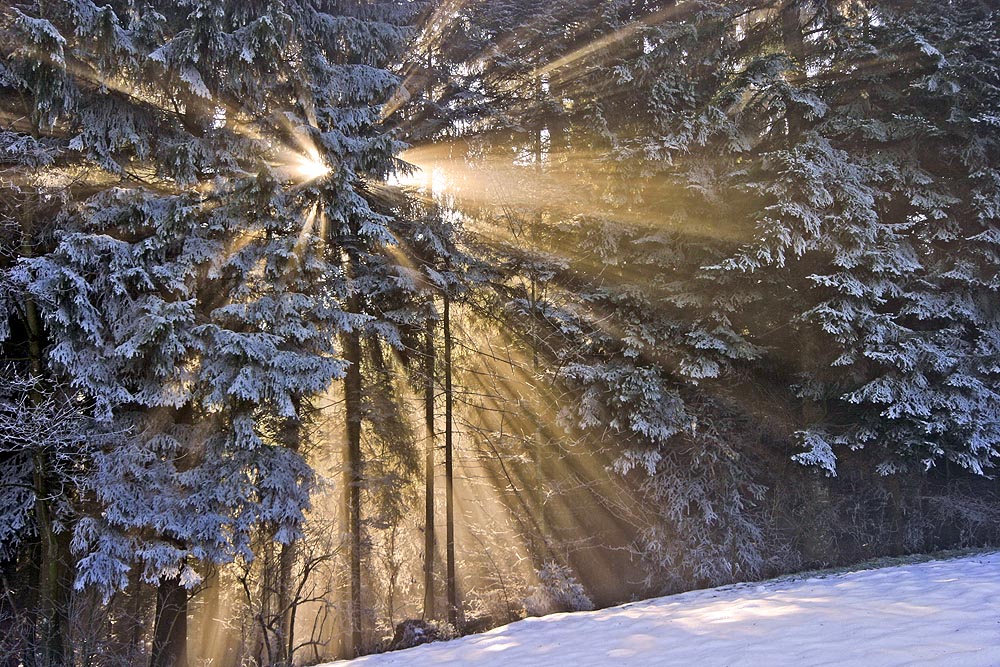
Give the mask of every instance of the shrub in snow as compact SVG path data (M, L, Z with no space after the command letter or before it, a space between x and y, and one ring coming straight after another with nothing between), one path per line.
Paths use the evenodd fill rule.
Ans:
M423 644L439 641L444 641L455 638L457 634L453 626L446 622L432 620L428 621L417 619L409 619L400 622L396 626L389 650L397 650L409 648Z
M584 588L576 579L569 568L554 562L547 562L536 573L539 580L539 585L532 587L530 595L524 600L525 612L530 616L539 616L560 612L592 610L594 606Z

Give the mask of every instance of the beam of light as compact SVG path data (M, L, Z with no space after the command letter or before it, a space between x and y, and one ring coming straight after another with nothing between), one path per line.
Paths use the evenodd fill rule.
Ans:
M308 129L293 122L294 118L288 114L279 114L269 120L278 124L268 130L240 110L215 98L211 103L214 113L214 128L221 132L229 132L252 143L247 148L249 153L261 156L277 153L278 158L270 160L270 167L296 185L305 185L326 177L334 170L324 161ZM72 62L67 66L68 72L81 81L113 91L143 105L149 106L169 114L177 113L177 109L169 97L152 87L118 77L103 76L85 63ZM183 190L170 180L161 178L151 166L138 164L129 165L129 175L139 184L177 195ZM208 181L193 186L207 196L214 186ZM307 122L315 128L315 120L311 116Z
M407 188L428 188L428 182L431 177L431 172L421 167L415 165L411 171L407 172L398 171L391 173L386 182L387 186L395 186Z
M323 159L307 128L297 125L289 114L278 114L270 121L276 121L277 127L266 133L261 127L244 113L220 100L214 98L211 102L215 111L214 125L217 130L225 130L256 144L261 154L275 150L280 154L279 159L271 165L297 184L306 184L322 178L331 173L332 169ZM67 69L73 76L92 85L103 87L141 103L168 113L175 113L176 109L170 99L154 89L115 77L105 77L83 63L71 63ZM311 113L307 121L311 127L315 127L315 117Z
M421 195L429 196L433 193L442 193L451 189L446 172L447 166L427 163L423 166L410 162L412 168L405 170L398 170L392 173L386 181L386 185L390 187L400 187L412 190L417 189ZM404 158L407 162L410 158Z
M304 217L303 225L294 247L294 252L297 257L301 257L304 248L308 237L314 233L315 225L319 208L318 202L314 202Z
M83 61L71 60L66 63L66 71L79 81L85 82L99 88L109 90L129 98L138 103L171 114L175 113L176 109L169 98L154 87L142 84L140 80L128 79L124 78L125 74L120 73L110 76L101 73L91 64Z
M428 80L433 77L434 55L435 48L440 50L444 35L460 15L469 0L445 0L424 17L420 30L410 42L407 51L414 54L424 54L419 65L411 65L384 106L381 113L383 119L388 118L408 103L415 92L426 88Z
M418 199L462 211L469 230L488 243L521 244L517 228L529 228L547 220L563 228L574 225L583 234L598 232L601 225L624 226L637 234L680 236L692 242L722 241L733 244L747 240L749 231L727 220L696 215L688 209L701 197L710 196L719 176L708 164L694 163L680 167L700 177L705 186L696 193L693 188L680 186L667 174L646 176L648 185L637 200L632 192L622 192L626 182L602 152L586 150L549 150L542 169L533 164L516 164L512 153L480 156L473 160L465 159L461 144L418 147L405 152L401 157L421 170L414 176L398 179L395 185L412 186ZM569 249L564 247L550 249L562 255Z
M306 184L322 178L330 174L332 170L322 159L314 148L304 153L291 153L286 159L284 166L292 181L302 184Z
M628 547L633 535L618 519L619 512L600 503L600 491L605 490L633 514L639 509L628 494L609 492L618 482L608 473L612 455L599 438L575 439L559 425L559 415L566 407L566 397L558 388L540 380L532 370L532 354L506 330L498 333L488 324L483 328L458 316L454 326L461 342L457 368L463 379L456 395L459 430L465 433L462 447L467 452L458 459L463 481L456 486L459 506L473 527L490 525L490 518L506 515L511 527L501 535L491 535L494 550L505 548L534 556L534 566L553 558L564 562L598 599L616 599L621 583L605 573L622 569L620 562L615 563L614 549ZM528 582L535 580L531 561L510 563L509 574L517 574ZM583 516L577 510L583 504L593 509ZM580 535L600 535L602 540L580 539Z
M686 9L677 5L672 5L632 22L613 32L597 39L575 50L536 70L535 77L542 77L556 70L563 69L591 55L605 50L633 36L639 30L671 19L676 14Z

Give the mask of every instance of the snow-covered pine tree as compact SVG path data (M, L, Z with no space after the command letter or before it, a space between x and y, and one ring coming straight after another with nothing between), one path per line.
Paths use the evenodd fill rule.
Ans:
M833 470L833 447L859 447L873 442L882 448L878 470L888 474L914 465L926 469L946 460L979 475L993 468L1000 453L1000 397L997 393L997 326L996 237L1000 216L997 172L1000 149L996 133L997 85L1000 80L997 34L1000 15L989 3L965 2L946 9L932 3L917 3L899 10L888 4L846 23L844 38L853 44L836 55L850 61L862 58L859 51L877 49L880 64L868 80L852 81L840 95L853 88L862 102L832 104L817 128L812 156L804 158L841 181L829 190L840 228L827 232L821 248L834 259L810 277L821 297L802 317L835 339L837 355L830 363L843 373L817 372L821 395L830 397L834 414L849 414L860 422L854 428L810 427L802 435L806 451L800 458ZM867 38L866 50L854 39Z
M638 208L668 215L648 173L637 170L625 142L645 136L653 123L658 98L648 90L656 76L667 76L673 66L628 73L671 18L686 21L688 12L672 13L673 3L515 3L467 3L441 46L435 62L444 70L449 59L462 60L455 90L469 89L467 114L442 136L458 135L453 151L468 146L471 160L471 201L463 200L463 181L454 174L458 207L486 222L487 231L475 247L497 271L491 283L501 318L524 347L541 384L558 387L556 394L575 397L571 405L537 406L539 416L551 410L575 415L572 422L594 432L614 433L620 473L637 470L670 482L642 484L654 506L661 505L668 524L697 515L667 538L650 534L647 545L676 545L673 556L688 551L684 566L713 562L698 573L706 579L733 576L735 566L726 565L737 542L750 542L758 531L731 497L751 499L761 491L740 470L732 449L720 446L707 430L690 428L699 418L689 410L681 391L688 383L678 365L694 373L701 362L689 316L671 303L676 283L693 272L705 255L702 249L632 213ZM532 517L541 533L552 533L544 496L558 481L545 478L547 464L559 457L558 444L544 437L545 425L529 436L535 447L526 455L534 460ZM672 450L692 451L677 443L697 431L703 475L685 482L685 457ZM710 555L705 552L719 535L697 528L702 518L707 524L733 526L732 536ZM709 490L706 480L735 480L731 487ZM749 345L736 348L733 355L752 356L756 351ZM681 546L688 531L701 550ZM691 576L690 569L675 566L679 581ZM498 210L475 206L484 200L494 201ZM745 562L762 560L751 549ZM553 535L543 534L537 544L544 545ZM716 466L737 474L716 474ZM557 367L559 377L543 377ZM544 546L532 555L544 559Z
M85 492L100 511L76 524L74 544L81 557L76 585L119 589L134 566L160 587L152 664L171 665L183 662L187 588L198 582L201 564L249 557L252 533L264 525L286 544L299 534L312 475L294 441L302 398L321 391L360 359L342 359L336 335L353 336L369 325L392 337L391 326L372 322L385 276L368 267L387 264L379 249L391 240L384 215L375 213L364 198L367 186L392 170L398 145L379 128L381 103L389 98L397 80L383 68L403 34L397 21L408 9L400 3L334 2L191 2L98 7L87 0L64 3L25 3L3 15L11 45L2 69L4 90L27 99L33 125L4 132L5 147L20 176L73 185L68 197L50 206L53 245L38 257L25 257L13 268L13 301L37 303L47 335L46 366L92 401L96 419L132 433L131 443L95 453L96 470Z
M434 57L441 70L454 57L471 114L451 127L491 171L499 167L515 202L507 210L533 229L528 256L560 258L540 272L529 260L509 273L528 286L535 272L550 286L544 304L522 293L534 348L554 350L563 378L579 392L577 422L588 427L611 427L624 447L619 469L650 472L648 492L670 525L696 515L702 524L735 527L730 539L686 526L703 546L732 545L685 562L692 566L714 561L716 574L763 567L759 515L750 518L761 493L732 424L755 422L797 439L801 447L776 452L834 472L837 447L845 453L871 443L860 464L886 473L949 461L976 474L995 459L994 272L990 269L995 219L995 10L981 1L949 5L947 18L931 3L830 3L778 0L740 3L469 3ZM532 172L533 130L546 129L550 150L541 175ZM577 331L566 334L541 309L573 321ZM649 545L681 544L676 535L653 534ZM522 191L537 192L546 181L552 188L525 206ZM560 288L584 295L559 301ZM540 74L543 94L531 94Z
M365 643L362 565L363 529L362 494L365 478L362 450L363 421L369 413L365 406L363 369L365 346L401 347L405 330L423 326L418 309L412 308L407 295L413 287L386 247L397 242L390 227L391 212L384 202L376 205L377 183L402 165L393 156L403 146L382 128L382 104L389 101L398 88L399 78L388 71L409 33L406 26L420 5L403 2L332 2L340 15L317 29L313 36L321 49L340 49L340 56L332 59L317 53L316 98L332 100L318 113L319 141L334 165L340 165L325 182L331 188L321 194L327 227L326 239L343 275L343 306L351 321L343 330L341 345L347 366L344 381L346 436L343 485L347 520L350 602L351 652L360 655ZM365 110L358 109L359 102L368 104Z
M707 213L727 222L732 253L699 271L702 290L685 283L673 300L698 306L704 322L695 335L699 374L719 375L715 352L739 360L741 347L757 358L766 346L768 366L787 371L804 406L799 436L805 451L798 459L835 472L835 446L853 449L877 443L876 465L886 474L915 464L926 469L945 459L977 474L991 467L996 456L996 406L993 344L995 284L989 265L996 222L994 171L998 152L991 128L997 70L994 45L997 14L987 3L965 2L949 7L946 17L934 3L877 3L866 5L795 2L728 6L697 29L697 40L678 30L656 43L635 67L636 77L676 60L677 52L697 53L653 89L663 95L656 138L635 137L629 150L644 157L635 167L663 174Z
M766 417L797 435L804 450L796 459L835 473L837 456L867 446L864 465L885 473L928 468L946 461L978 474L992 466L996 459L995 272L988 268L996 222L995 143L996 11L985 2L958 3L944 12L934 4L765 2L696 7L679 5L638 26L644 46L615 68L617 82L577 64L611 91L593 98L597 141L605 140L628 184L619 189L621 202L663 212L664 223L646 235L623 235L617 225L595 248L609 247L610 262L659 266L652 282L631 291L653 308L634 320L636 334L622 337L640 360L652 354L675 370L693 426L718 420L691 412L693 395L713 395L741 413ZM792 399L801 406L794 421L776 407ZM652 332L659 321L675 334L661 337ZM649 92L630 96L615 94L625 86ZM615 103L646 100L627 112ZM781 395L789 385L794 397L760 400Z
M8 119L0 133L0 168L2 172L2 259L0 265L0 338L5 358L13 360L14 367L5 369L5 402L23 417L22 424L50 425L30 439L18 438L17 431L4 432L3 478L11 484L29 483L11 498L12 487L4 487L5 498L23 501L6 505L2 521L15 531L5 537L5 563L17 575L9 579L18 589L4 592L30 619L19 647L24 662L46 666L63 664L70 651L68 640L70 588L75 570L69 552L69 537L78 513L81 489L88 481L93 429L88 426L89 401L52 374L43 352L48 340L37 301L24 289L20 263L51 250L58 214L69 198L89 185L89 172L80 155L67 151L67 128L59 122L72 112L81 93L65 73L73 65L71 45L51 22L37 18L30 3L0 8L0 32L4 43L0 65L0 103L4 117ZM121 37L105 21L108 14L84 3L66 3L68 11L78 11L82 18L75 38L108 62L128 58ZM18 633L16 619L10 619L12 634ZM66 430L80 428L75 437Z

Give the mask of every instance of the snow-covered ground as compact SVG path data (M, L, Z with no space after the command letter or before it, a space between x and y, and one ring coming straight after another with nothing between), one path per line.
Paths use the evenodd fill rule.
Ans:
M445 665L479 667L558 667L751 666L755 667L841 665L884 667L889 666L1000 667L1000 552L956 559L792 580L786 579L691 592L602 610L527 619L482 634L331 665L358 667L428 667Z

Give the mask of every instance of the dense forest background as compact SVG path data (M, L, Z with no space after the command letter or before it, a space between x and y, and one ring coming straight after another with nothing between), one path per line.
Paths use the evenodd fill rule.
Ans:
M310 664L483 629L522 617L914 551L1000 543L1000 294L1000 10L989 0L109 0L6 0L0 14L0 665L34 667Z

